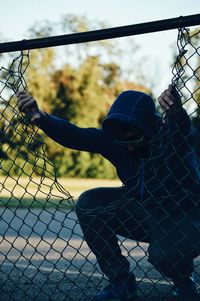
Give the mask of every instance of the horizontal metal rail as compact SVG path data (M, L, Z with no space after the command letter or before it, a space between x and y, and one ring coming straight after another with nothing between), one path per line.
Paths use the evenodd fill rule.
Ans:
M104 29L85 32L75 33L48 37L32 39L25 40L0 43L0 53L7 52L12 52L16 51L33 49L51 47L73 44L84 43L93 41L109 39L118 38L126 36L136 35L167 30L191 26L200 25L200 13L195 15L183 16L175 18L161 20L131 25L129 25Z

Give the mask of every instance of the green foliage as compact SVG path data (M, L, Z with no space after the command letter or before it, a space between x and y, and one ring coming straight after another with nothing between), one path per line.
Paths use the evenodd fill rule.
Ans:
M42 49L32 50L30 53L30 63L27 70L25 75L28 89L28 92L34 96L39 102L41 108L45 111L49 111L49 106L48 102L50 98L52 98L55 92L53 88L53 84L51 80L51 77L55 69L54 63L55 57L55 53L53 49L50 48L46 49Z
M116 75L113 81L113 87L109 88L106 82L109 75L110 77L110 85L112 80L111 76L108 71L108 65L100 64L100 58L95 56L96 57L89 57L77 68L72 68L71 66L67 65L57 71L52 75L51 82L53 83L54 97L50 98L48 102L50 112L55 115L67 119L81 127L100 127L102 119L105 115L115 95L117 88L114 82ZM115 174L113 167L103 158L99 159L99 155L82 152L78 152L73 150L67 150L57 145L48 138L48 156L56 163L59 176L88 177L98 177L113 178ZM110 94L112 94L112 98L110 98Z
M58 68L57 62L58 56L54 48L32 50L30 53L30 63L25 75L28 92L36 98L39 106L42 110L68 120L73 123L81 127L100 127L102 120L116 95L122 90L122 83L120 79L120 67L111 60L109 63L102 62L101 55L111 58L113 50L112 43L107 41L98 41L100 42L82 44L73 46L73 54L67 50L66 54L70 54L70 63L66 62ZM111 164L99 155L67 149L57 144L41 132L41 134L46 144L47 157L55 163L58 176L82 177L103 178L115 178L115 170ZM81 18L73 15L63 16L59 26L66 32L76 32L85 31L97 28L102 28L104 25L97 22L90 23L86 18ZM12 174L19 174L24 161L34 163L31 153L23 150L23 139L18 136L14 149L9 148L13 159L18 149L20 153L16 163L12 168ZM54 35L56 33L54 24L47 22L32 27L29 31L30 38ZM5 160L5 152L0 150L4 162L5 174L12 165L12 160ZM44 163L42 159L37 161L37 166L33 172L40 173ZM39 151L40 145L34 149ZM73 62L78 60L78 64Z
M30 63L25 75L28 92L34 96L42 110L68 120L73 123L81 127L100 127L102 121L115 97L123 90L127 88L131 88L132 83L124 82L121 78L121 70L120 65L116 63L116 57L118 50L111 41L97 41L99 42L87 43L65 48L61 53L66 58L61 66L58 63L58 57L60 54L55 48L31 50L30 55ZM42 132L40 132L46 144L47 157L55 163L58 176L98 178L112 178L116 177L115 169L107 160L96 154L87 153L64 148L53 141ZM41 173L44 163L43 159L34 158L31 149L37 152L41 146L39 145L30 144L28 153L23 144L23 137L17 136L14 144L12 145L4 141L3 146L0 150L0 154L3 164L3 173L7 173L10 168L12 168L12 174L20 174L22 166L25 172L31 169L31 165L37 165L32 173ZM92 22L84 17L79 17L72 15L67 15L59 22L59 26L65 33L85 31L104 27L104 24L97 22ZM38 24L34 26L28 31L31 38L46 36L57 34L56 29L58 25L46 21L44 24ZM5 150L6 144L9 148L9 155L11 159L7 159ZM51 165L48 165L49 172L53 172ZM14 137L14 133L10 133L10 137ZM17 158L13 165L13 161L16 156ZM137 84L133 87L137 90Z

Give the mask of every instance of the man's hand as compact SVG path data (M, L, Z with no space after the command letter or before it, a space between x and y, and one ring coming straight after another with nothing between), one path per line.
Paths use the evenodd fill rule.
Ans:
M25 92L17 92L16 94L18 105L18 107L19 111L25 113L30 119L31 123L37 123L42 117L43 113L40 111L36 101L33 97Z
M168 89L167 89L158 97L158 101L164 113L164 117L163 121L165 124L165 117L170 117L174 115L175 115L176 112L182 108L182 105L180 96L178 92L174 86L169 84Z

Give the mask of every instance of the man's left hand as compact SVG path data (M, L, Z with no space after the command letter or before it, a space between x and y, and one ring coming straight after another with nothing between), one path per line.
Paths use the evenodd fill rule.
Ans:
M167 89L158 97L158 101L164 113L164 123L165 121L165 117L172 116L182 107L181 99L179 94L175 87L176 86L170 85L169 84L168 89Z

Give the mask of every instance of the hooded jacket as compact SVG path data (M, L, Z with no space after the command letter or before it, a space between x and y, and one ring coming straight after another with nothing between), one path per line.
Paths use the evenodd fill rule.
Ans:
M135 196L142 201L147 200L152 200L162 202L163 205L170 202L180 205L187 209L188 205L192 202L199 203L200 195L200 175L194 148L195 144L195 132L192 126L189 118L186 112L182 107L174 116L170 116L166 124L162 124L161 117L156 111L154 102L150 96L144 93L135 91L125 91L117 97L104 120L101 128L81 128L65 120L52 115L47 114L47 118L41 121L40 128L52 139L65 147L100 154L111 162L115 166L118 176L127 189L132 189ZM111 131L109 125L111 120L117 120L122 121L138 128L143 132L147 142L146 147L149 148L149 156L144 158L138 154L129 152L127 148L121 147L113 137L115 133Z

